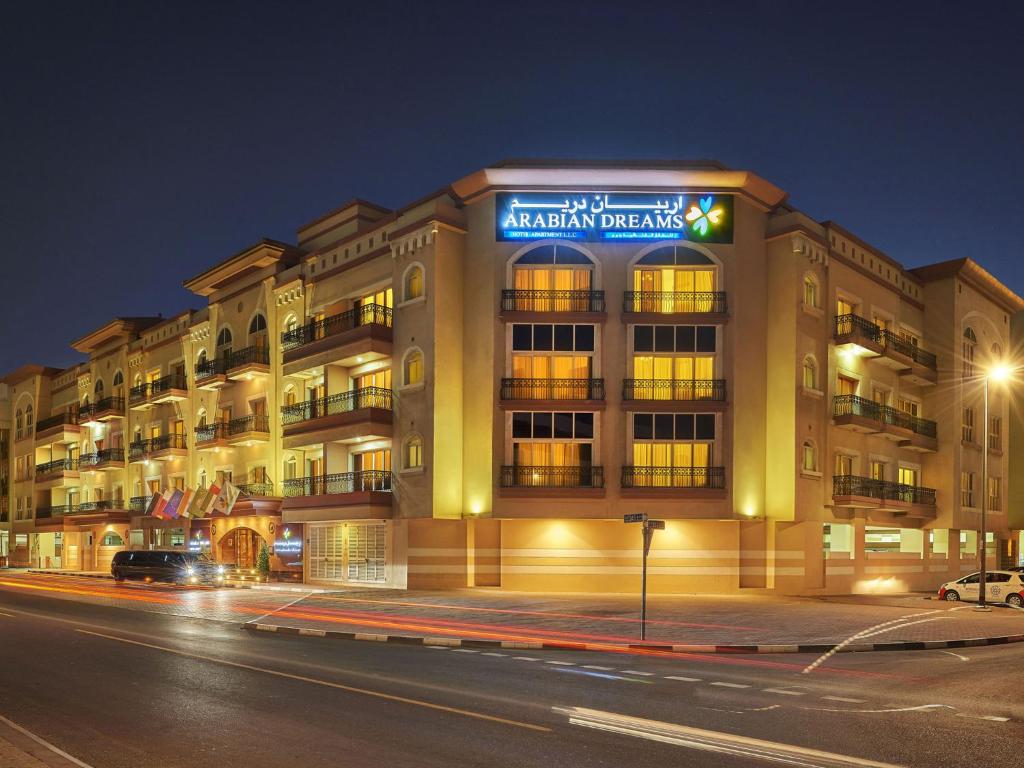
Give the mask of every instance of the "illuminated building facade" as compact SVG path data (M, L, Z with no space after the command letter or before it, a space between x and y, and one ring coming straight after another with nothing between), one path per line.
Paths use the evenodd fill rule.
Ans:
M424 588L481 586L540 591L633 591L639 582L640 530L622 523L623 514L644 512L667 523L652 544L650 586L660 592L771 590L793 594L930 588L977 566L980 494L988 493L991 563L1019 558L1019 536L1008 512L1010 398L995 390L990 424L981 424L979 371L1010 349L1010 322L1024 302L969 259L909 270L833 222L817 222L787 204L785 192L753 174L712 164L506 162L483 170L395 211L357 199L300 228L295 245L264 240L184 283L208 305L172 318L120 318L74 342L89 361L64 371L27 367L9 375L11 418L11 562L103 569L117 547L206 543L219 560L247 565L263 542L275 547L274 571L300 573L306 582ZM206 484L230 476L245 492L234 515L182 523L145 518L141 509L153 489ZM981 479L981 451L989 450L991 482Z

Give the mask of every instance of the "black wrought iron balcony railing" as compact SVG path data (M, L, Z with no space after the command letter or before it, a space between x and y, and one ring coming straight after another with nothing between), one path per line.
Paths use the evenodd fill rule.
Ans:
M390 389L378 387L367 387L325 397L284 406L281 409L283 426L328 416L369 408L393 410L393 395Z
M353 309L315 321L303 325L282 333L281 339L282 347L285 351L364 326L374 325L392 328L392 308L383 305L373 304L365 304Z
M149 397L150 383L141 383L130 388L129 393L129 403L137 403L145 400Z
M79 464L77 456L68 458L60 459L36 465L35 471L37 476L66 471L77 471Z
M130 498L128 508L134 512L144 512L147 508L152 496L135 496Z
M643 291L626 291L624 295L623 312L630 313L678 313L723 314L727 312L726 292L720 291L686 292Z
M854 314L836 315L835 322L835 336L857 338L870 342L909 358L923 366L933 370L937 370L937 359L936 355L921 348L910 340L867 319Z
M65 425L77 425L78 421L78 415L74 412L64 412L39 420L36 424L36 433L42 432L56 426ZM6 457L6 452L3 456Z
M897 501L909 504L934 506L936 502L936 490L931 488L853 475L835 475L833 479L833 495L839 497L857 496L885 501Z
M605 309L605 292L601 290L543 290L503 289L501 295L501 311L604 313Z
M195 440L197 444L216 440L225 439L229 433L229 422L219 421L198 426L194 428Z
M182 374L170 374L153 381L150 385L150 396L155 397L172 390L184 390L187 388L186 377Z
M123 447L115 447L113 448L107 448L100 450L96 454L98 464L109 463L117 463L124 462L125 458L125 452Z
M154 453L165 450L174 449L183 449L187 448L186 436L183 434L170 433L149 438L148 453Z
M274 488L273 483L267 482L240 483L237 487L242 495L261 497L268 497L273 495Z
M501 486L511 488L604 488L603 467L587 465L583 466L540 466L506 465L501 467Z
M891 406L881 404L856 395L836 395L833 399L833 415L837 417L846 416L858 416L886 425L904 428L926 437L937 438L937 426L936 422L911 415Z
M688 380L625 379L623 383L623 400L714 401L726 401L726 383L725 379Z
M134 441L129 444L129 461L140 461L146 458L149 451L149 441L145 440L141 440L139 441Z
M106 510L115 508L114 501L112 500L95 500L80 503L74 506L74 511L77 513Z
M98 462L98 453L92 452L94 453L88 453L80 454L78 458L78 464L80 469L84 469L95 466Z
M223 358L209 360L205 360L195 365L195 379L197 381L219 375L225 375L229 366L229 359Z
M725 467L672 467L630 466L622 466L621 484L622 488L692 488L725 489Z
M269 365L269 346L254 345L231 352L228 365L230 369L237 368L248 365Z
M63 516L72 513L74 509L74 505L55 505L51 506L36 507L34 517L37 519L50 519Z
M252 432L263 433L269 433L270 429L269 424L269 416L265 414L251 414L233 419L228 424L228 435L234 435Z
M604 380L584 378L578 379L561 378L557 379L525 378L503 378L501 382L501 399L506 400L605 400Z
M383 470L366 470L361 471L286 479L282 483L284 497L289 498L374 491L379 492L390 492L392 488L392 472Z
M78 422L81 423L91 420L99 414L111 412L123 414L125 407L125 398L118 396L110 396L101 399L93 403L82 406L78 412Z

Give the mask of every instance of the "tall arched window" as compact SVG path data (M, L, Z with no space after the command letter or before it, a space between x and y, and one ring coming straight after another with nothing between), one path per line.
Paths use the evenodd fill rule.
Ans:
M25 412L25 432L27 436L33 432L33 406L30 402L26 407Z
M94 387L94 393L96 401L102 399L104 391L104 385L102 379L98 379Z
M112 394L117 397L122 397L124 393L123 392L124 378L121 371L117 369L112 380Z
M197 417L197 427L203 427L207 425L207 413L205 408L201 408L198 412Z
M16 426L16 438L21 439L24 435L24 416L22 411L19 407L16 412L15 424Z
M266 347L267 343L267 322L265 316L261 313L256 313L250 321L248 332L249 338L249 344L252 346Z
M815 359L812 355L808 355L804 358L803 365L803 373L802 378L804 388L812 390L818 390L818 385L817 364Z
M603 311L604 307L597 305L598 297L592 293L594 282L594 264L584 252L570 246L559 244L537 246L519 256L513 263L513 289L511 297L505 297L506 309L524 311Z
M802 467L805 471L814 472L818 471L817 451L815 443L811 440L805 440L802 445Z
M811 308L815 308L819 307L818 283L815 277L810 274L804 276L803 301L805 307Z
M656 249L644 255L634 266L633 279L631 303L632 311L668 313L679 312L723 312L717 296L719 274L717 266L711 258L697 250L686 246L668 246Z
M407 301L424 296L424 275L423 268L418 265L412 265L406 272L404 283L404 300Z
M219 332L216 341L216 357L220 359L225 359L230 357L232 349L233 339L231 331L228 327L224 327Z
M407 386L422 383L424 379L424 360L422 352L418 349L414 348L407 353L403 363L403 383Z
M962 375L966 378L974 376L975 372L974 364L975 360L975 351L977 344L977 338L975 333L971 327L967 327L964 333L962 345L962 358L963 362Z
M420 468L423 466L423 439L418 435L413 435L406 439L403 462L406 469Z

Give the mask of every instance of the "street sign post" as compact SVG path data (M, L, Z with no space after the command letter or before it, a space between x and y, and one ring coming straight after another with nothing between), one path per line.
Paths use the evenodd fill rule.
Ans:
M654 530L664 530L665 522L661 520L649 520L647 513L631 513L623 516L624 523L642 523L642 537L643 545L641 591L641 607L640 640L646 640L646 604L647 582L647 560L653 537Z

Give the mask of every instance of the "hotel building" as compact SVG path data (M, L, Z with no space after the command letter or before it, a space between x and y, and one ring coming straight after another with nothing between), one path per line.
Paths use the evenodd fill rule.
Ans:
M478 171L396 211L356 199L299 228L294 244L263 239L184 283L206 306L168 318L118 318L72 342L86 360L64 371L29 365L7 375L6 545L12 564L102 571L118 548L208 548L218 560L250 568L262 543L274 548L273 571L313 583L425 588L481 586L540 591L632 592L639 584L641 533L622 516L642 512L667 524L652 540L649 585L656 592L773 591L795 595L931 588L977 567L980 546L993 566L1019 560L1024 515L1009 507L1011 395L993 386L989 423L982 418L982 372L1011 349L1011 319L1024 308L1023 300L969 258L909 269L833 221L816 221L787 203L786 192L756 175L710 163L506 162ZM224 476L244 490L234 514L190 521L160 520L143 515L153 491L206 485ZM988 508L988 546L978 536L983 498Z

